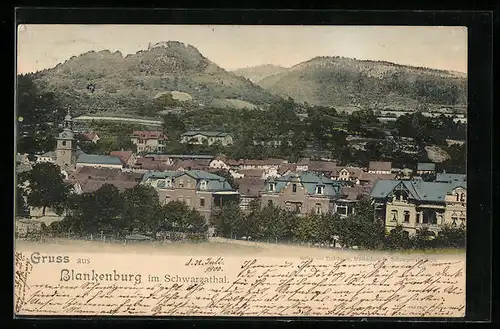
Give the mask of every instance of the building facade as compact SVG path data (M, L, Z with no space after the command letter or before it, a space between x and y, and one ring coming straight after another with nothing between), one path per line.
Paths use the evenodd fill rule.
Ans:
M390 231L399 225L411 235L415 234L418 229L427 228L434 236L439 232L443 225L458 226L465 228L466 222L466 180L459 183L439 182L426 182L420 179L412 180L378 180L373 189L370 196L374 199L375 205L375 214L377 218L385 222L386 230Z
M228 133L222 132L198 131L188 131L181 135L180 142L190 144L201 145L207 142L207 145L211 145L217 143L223 146L227 146L233 144L233 140L232 136Z
M157 189L161 203L165 204L172 201L179 201L184 202L190 207L200 212L208 221L213 212L219 209L225 202L230 201L239 202L239 194L223 177L203 171L193 170L188 171L181 171L147 172L143 177L141 184L149 185Z
M159 131L134 131L131 136L131 142L136 145L138 153L145 153L149 152L156 153L161 153L165 151L165 143L167 139L163 133Z
M297 172L280 177L267 180L263 191L261 194L261 206L276 206L305 215L312 212L316 214L325 214L334 212L335 200L341 196L340 185L336 182L323 176L310 172Z

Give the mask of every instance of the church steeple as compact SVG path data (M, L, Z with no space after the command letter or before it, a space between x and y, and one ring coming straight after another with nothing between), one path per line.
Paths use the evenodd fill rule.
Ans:
M67 170L74 170L76 165L76 142L74 137L73 126L73 120L70 114L70 111L68 107L68 112L64 119L63 127L63 131L59 135L57 139L56 158L56 162L62 169Z

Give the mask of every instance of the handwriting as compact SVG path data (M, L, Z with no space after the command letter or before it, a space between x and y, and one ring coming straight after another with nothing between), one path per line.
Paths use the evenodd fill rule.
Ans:
M463 261L407 260L398 260L306 259L287 260L281 259L254 259L229 261L215 258L201 260L191 259L183 264L188 267L195 266L202 267L223 265L234 270L224 272L223 280L183 280L175 271L165 276L171 279L162 282L149 280L137 285L132 282L64 282L53 280L51 284L43 283L31 284L26 295L19 298L22 302L21 314L112 315L260 316L416 316L448 317L465 316L465 277Z
M16 314L21 309L25 301L26 297L26 292L29 287L27 281L28 276L32 270L32 265L27 258L23 254L19 252L15 252L14 267L14 286L15 304L15 308Z

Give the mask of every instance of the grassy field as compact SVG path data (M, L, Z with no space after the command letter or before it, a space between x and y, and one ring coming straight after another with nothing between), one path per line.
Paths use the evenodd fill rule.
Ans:
M51 253L77 252L94 253L126 254L130 253L137 254L164 254L198 256L240 256L245 257L249 256L262 257L332 257L368 259L391 258L399 259L404 258L465 259L465 250L437 250L430 252L420 252L416 251L406 252L389 252L322 248L268 243L241 241L215 238L207 242L194 243L186 242L173 242L167 243L157 242L113 243L98 241L90 241L63 239L53 239L42 243L22 240L16 240L15 250L27 252L35 251Z

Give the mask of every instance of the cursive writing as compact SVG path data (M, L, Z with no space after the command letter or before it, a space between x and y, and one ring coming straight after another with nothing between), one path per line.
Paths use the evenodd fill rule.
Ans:
M173 271L165 275L170 280L158 281L145 281L140 284L132 282L67 282L55 281L32 284L24 297L21 310L23 314L103 315L224 316L380 316L450 317L465 316L465 278L463 261L409 260L380 259L376 260L328 259L238 259L224 259L226 271L221 279L180 280L186 274ZM215 266L207 261L199 264L188 259L185 266Z

